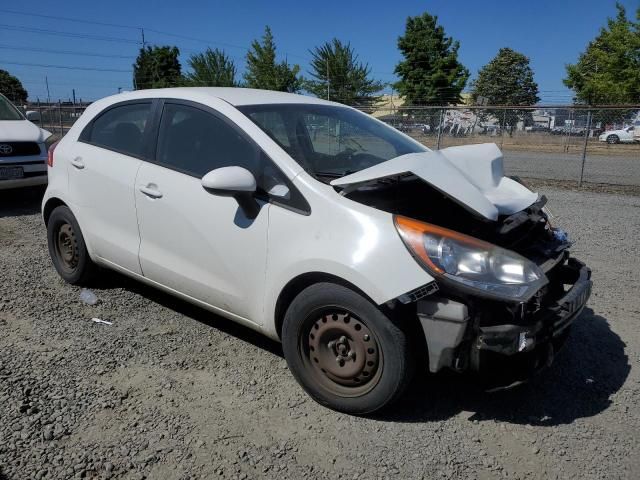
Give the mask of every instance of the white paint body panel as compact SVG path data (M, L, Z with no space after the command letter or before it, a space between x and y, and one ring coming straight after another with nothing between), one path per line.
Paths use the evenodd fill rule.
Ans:
M255 192L256 188L256 180L252 173L242 167L232 166L219 168L208 173L202 178L201 183L203 187L214 190L229 191Z
M259 324L264 322L261 300L263 296L267 248L267 236L270 205L264 205L257 217L253 220L247 219L234 198L214 195L204 189L199 179L154 164L144 163L140 169L136 182L138 187L151 185L163 194L161 198L151 198L136 189L136 201L140 231L140 263L144 277L206 303Z
M278 295L289 281L305 273L314 272L326 273L344 279L356 286L378 305L434 280L411 256L396 231L391 214L354 202L339 195L330 187L321 183L305 173L295 178L294 185L302 191L311 206L312 215L304 216L273 205L270 211L269 232L269 253L267 263L265 309L267 314L274 311ZM269 335L275 337L275 325L267 322L265 329Z
M373 180L411 172L467 208L490 220L496 220L499 215L516 213L537 201L538 195L517 182L504 176L503 157L501 152L495 144L480 144L446 148L438 151L407 154L332 181L333 186L343 186L366 183Z
M82 226L85 241L91 245L94 255L111 261L128 270L140 274L141 270L138 259L139 235L134 196L134 184L137 172L142 164L141 160L81 142L75 142L71 148L61 144L55 149L54 162L65 161L69 179L69 198L77 207L79 217L83 219Z
M47 137L51 136L51 133L40 128L28 120L2 120L0 123L0 143L7 141L20 142L30 142L43 143Z

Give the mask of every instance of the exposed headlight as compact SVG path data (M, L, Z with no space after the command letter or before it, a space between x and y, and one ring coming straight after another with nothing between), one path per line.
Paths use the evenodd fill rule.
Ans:
M426 269L437 277L443 277L487 295L524 301L531 297L538 289L547 283L547 278L536 264L516 253L472 237L444 228L400 216L394 216L395 225L406 246Z

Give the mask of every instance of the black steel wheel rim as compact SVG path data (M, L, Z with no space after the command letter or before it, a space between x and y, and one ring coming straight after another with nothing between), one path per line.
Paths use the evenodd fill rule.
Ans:
M366 322L344 309L338 308L328 308L314 311L305 321L300 337L300 352L303 363L313 378L323 387L331 393L343 397L358 397L370 392L378 383L382 373L384 362L381 348L375 332L370 329Z
M72 272L77 268L79 261L79 254L76 235L74 230L71 224L64 222L58 227L54 236L55 251L61 267L68 272Z

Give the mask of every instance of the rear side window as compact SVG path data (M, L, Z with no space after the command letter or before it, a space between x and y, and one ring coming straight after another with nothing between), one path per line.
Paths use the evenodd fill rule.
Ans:
M239 166L251 171L259 180L264 166L263 158L258 149L241 135L237 130L221 119L205 111L186 105L166 103L164 107L159 132L157 162L168 167L199 178L214 169L227 166Z
M80 140L98 146L119 152L127 155L138 156L142 154L144 147L143 141L145 129L149 120L151 109L151 102L120 105L110 109L96 118L81 134Z

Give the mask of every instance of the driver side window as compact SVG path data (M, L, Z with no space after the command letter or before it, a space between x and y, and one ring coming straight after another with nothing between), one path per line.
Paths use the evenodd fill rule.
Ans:
M181 104L165 103L160 124L156 161L160 164L201 179L208 171L227 166L239 166L251 171L258 180L261 176L264 166L263 157L259 149L242 136L237 130L223 120L203 110L190 106Z

